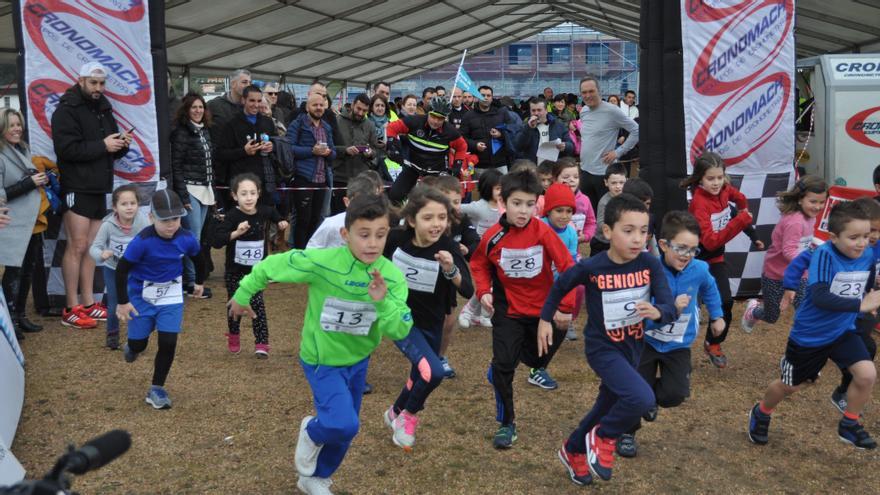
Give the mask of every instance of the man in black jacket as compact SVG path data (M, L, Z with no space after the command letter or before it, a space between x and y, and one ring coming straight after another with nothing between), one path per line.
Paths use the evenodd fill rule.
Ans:
M262 99L262 92L258 87L251 85L243 89L243 111L234 116L220 131L220 140L216 145L218 158L227 170L226 175L229 182L238 174L249 172L258 176L263 181L260 202L267 205L273 205L272 195L275 191L275 177L271 161L268 155L274 149L269 137L275 133L274 124L270 118L261 114L259 110Z
M207 104L213 119L213 126L211 132L213 141L219 142L220 134L227 123L235 116L240 114L243 103L243 89L251 85L251 73L245 69L236 69L229 77L230 84L229 91L221 96L213 99Z
M464 115L461 123L460 132L467 142L468 146L468 151L478 156L479 160L476 166L478 175L484 170L490 168L497 168L505 174L513 159L511 151L513 135L505 122L507 115L507 111L498 105L493 104L493 89L488 86L480 86L479 91L483 99L479 101L475 107Z
M106 195L113 190L113 161L127 154L131 138L128 132L120 133L109 101L103 94L106 82L107 70L97 62L84 64L80 70L78 82L64 93L52 117L52 130L53 142L61 177L61 186L67 210L63 217L67 240L62 266L66 297L66 307L62 314L62 324L78 328L94 328L96 320L107 320L107 309L93 299L93 281L96 263L88 254L88 250L107 211ZM81 301L77 300L80 287L83 287Z

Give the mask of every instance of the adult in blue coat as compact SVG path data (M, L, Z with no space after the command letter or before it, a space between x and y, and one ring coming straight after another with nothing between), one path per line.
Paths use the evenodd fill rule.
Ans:
M563 121L548 113L545 103L539 99L534 97L529 100L530 114L529 118L517 133L514 142L517 152L522 158L526 158L537 163L537 152L540 143L554 141L558 138L561 142L556 145L561 156L574 156L574 145L569 135L567 126Z

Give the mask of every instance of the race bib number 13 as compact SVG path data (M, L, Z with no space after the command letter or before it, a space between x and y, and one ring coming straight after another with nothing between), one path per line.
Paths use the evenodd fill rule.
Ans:
M326 297L320 318L321 327L325 331L346 333L359 336L368 336L372 324L376 321L377 317L374 304L344 300L331 297Z

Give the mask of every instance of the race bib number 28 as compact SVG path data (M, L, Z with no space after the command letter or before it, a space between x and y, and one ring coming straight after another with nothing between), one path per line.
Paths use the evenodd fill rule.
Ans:
M539 245L526 249L516 249L502 248L500 259L501 268L508 277L513 278L532 278L538 275L542 271L543 265L543 246Z

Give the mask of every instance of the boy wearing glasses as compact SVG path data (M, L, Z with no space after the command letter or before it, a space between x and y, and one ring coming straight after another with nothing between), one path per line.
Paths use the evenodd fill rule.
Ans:
M720 294L706 262L694 259L698 252L700 228L695 218L687 211L672 211L663 216L659 244L662 265L679 313L678 319L671 324L659 325L648 319L645 334L646 345L641 355L638 372L653 389L656 400L656 406L643 416L644 421L655 421L659 407L670 408L680 405L690 394L691 346L698 333L700 312L698 299L707 306L713 334L718 335L725 329ZM622 457L635 457L638 452L634 434L641 426L640 421L628 433L621 435L616 445L617 453Z

